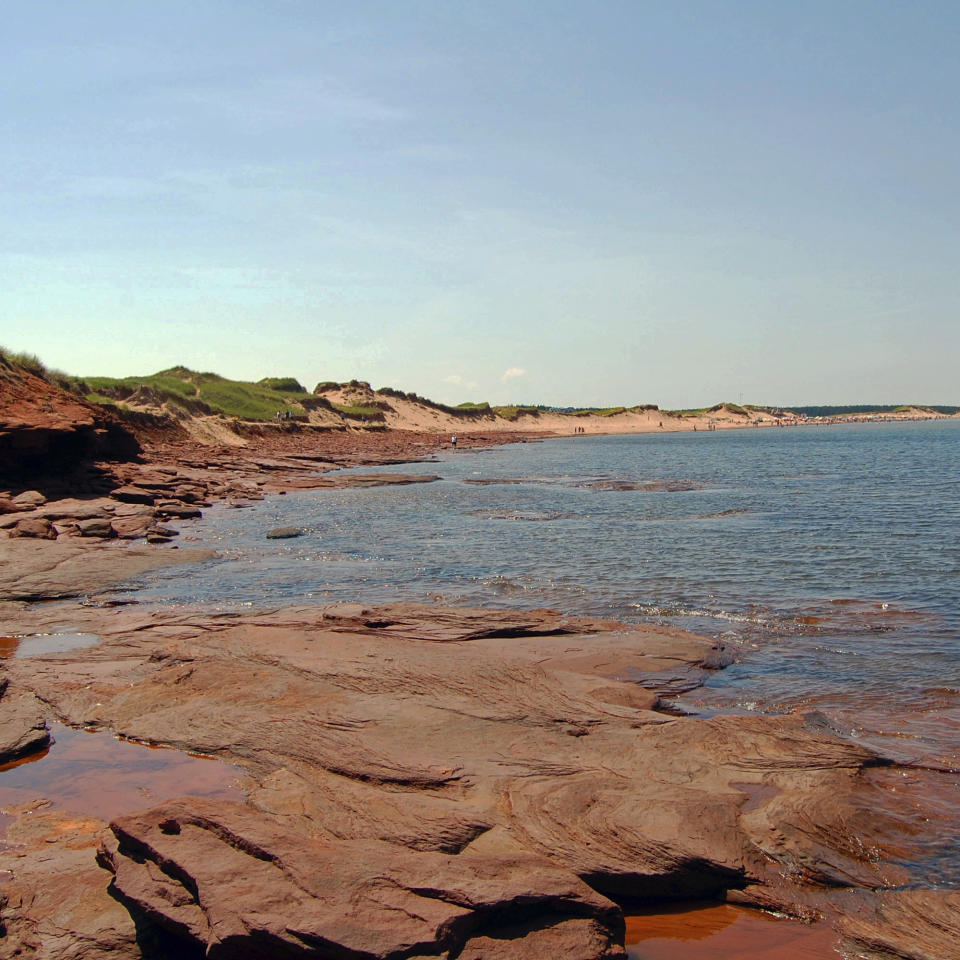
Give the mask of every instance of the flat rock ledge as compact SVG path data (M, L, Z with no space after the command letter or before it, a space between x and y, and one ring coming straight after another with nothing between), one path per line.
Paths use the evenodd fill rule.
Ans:
M114 874L113 893L134 911L153 918L170 932L203 949L207 957L334 957L494 956L488 949L479 954L478 940L502 943L498 956L518 956L517 927L525 933L554 931L542 945L571 947L578 940L588 947L579 958L622 957L623 920L617 907L567 871L533 855L448 854L416 850L383 841L299 837L244 805L197 800L174 803L113 822L99 859ZM545 949L522 955L552 957Z
M661 712L659 698L730 660L724 645L669 629L569 618L551 611L488 611L399 604L292 608L248 613L37 606L16 613L26 630L54 629L56 617L104 638L100 646L5 662L7 680L62 722L221 758L244 767L250 780L245 804L184 797L117 818L99 835L100 884L83 881L87 910L64 915L30 891L66 881L48 842L15 858L0 853L0 869L10 870L0 900L19 905L4 946L34 943L44 957L100 960L83 920L124 904L138 935L110 957L140 957L142 943L166 937L168 956L234 958L286 957L478 960L603 960L623 957L622 908L636 903L723 896L809 918L824 892L849 889L871 894L904 881L882 854L896 824L879 822L865 770L886 762L868 749L838 737L818 715L685 717ZM849 937L894 937L891 906Z

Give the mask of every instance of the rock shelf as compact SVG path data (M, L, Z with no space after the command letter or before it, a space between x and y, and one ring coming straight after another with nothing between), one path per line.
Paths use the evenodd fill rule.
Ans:
M227 760L245 769L251 784L246 802L225 803L187 797L90 826L85 841L46 843L2 857L11 877L0 889L7 948L34 949L49 957L140 957L144 941L167 944L168 955L224 957L544 958L562 954L580 960L622 957L624 905L723 896L802 917L824 913L836 889L871 891L896 886L903 878L882 857L883 832L872 817L863 771L886 761L869 750L835 736L817 715L681 717L659 711L658 677L667 692L678 677L720 668L729 655L719 644L674 630L568 618L557 613L469 610L407 604L373 607L342 605L244 613L70 607L71 624L104 637L96 647L4 662L5 696L27 697L42 717ZM856 942L892 942L906 922L916 939L924 918L902 899L883 900L874 917L843 928ZM60 910L29 895L30 885L63 883L73 870L86 879L83 910L72 896ZM17 614L36 633L66 613L37 605ZM98 918L114 917L109 951L98 940ZM118 901L129 913L126 935L115 925ZM645 686L621 679L641 673Z

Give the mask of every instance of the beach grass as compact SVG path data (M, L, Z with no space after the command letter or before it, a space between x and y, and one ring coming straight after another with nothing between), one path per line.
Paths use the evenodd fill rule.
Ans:
M369 420L380 420L384 419L384 415L383 410L378 407L356 404L348 404L330 403L332 409L349 418Z
M267 377L257 381L256 386L276 392L286 393L304 394L308 391L293 377Z
M258 383L229 380L213 373L198 373L183 367L176 367L150 375L120 378L98 377L86 377L76 381L82 393L93 402L117 404L129 400L139 393L152 402L165 402L173 406L193 412L203 412L254 421L265 421L273 419L277 412L295 414L301 412L298 407L289 403L287 395L295 390L280 391Z

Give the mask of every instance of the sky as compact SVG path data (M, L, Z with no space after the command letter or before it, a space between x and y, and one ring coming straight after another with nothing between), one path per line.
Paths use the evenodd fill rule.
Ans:
M960 212L960 5L953 0L796 0L659 0L388 2L307 0L7 1L0 9L0 342L75 375L143 375L178 364L243 380L295 375L303 384L356 378L449 402L699 406L727 400L784 405L843 403L960 403L958 216Z

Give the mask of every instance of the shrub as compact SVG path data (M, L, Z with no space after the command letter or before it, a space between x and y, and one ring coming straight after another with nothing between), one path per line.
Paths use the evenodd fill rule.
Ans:
M268 378L258 380L256 385L272 391L286 393L306 393L305 388L293 377Z

